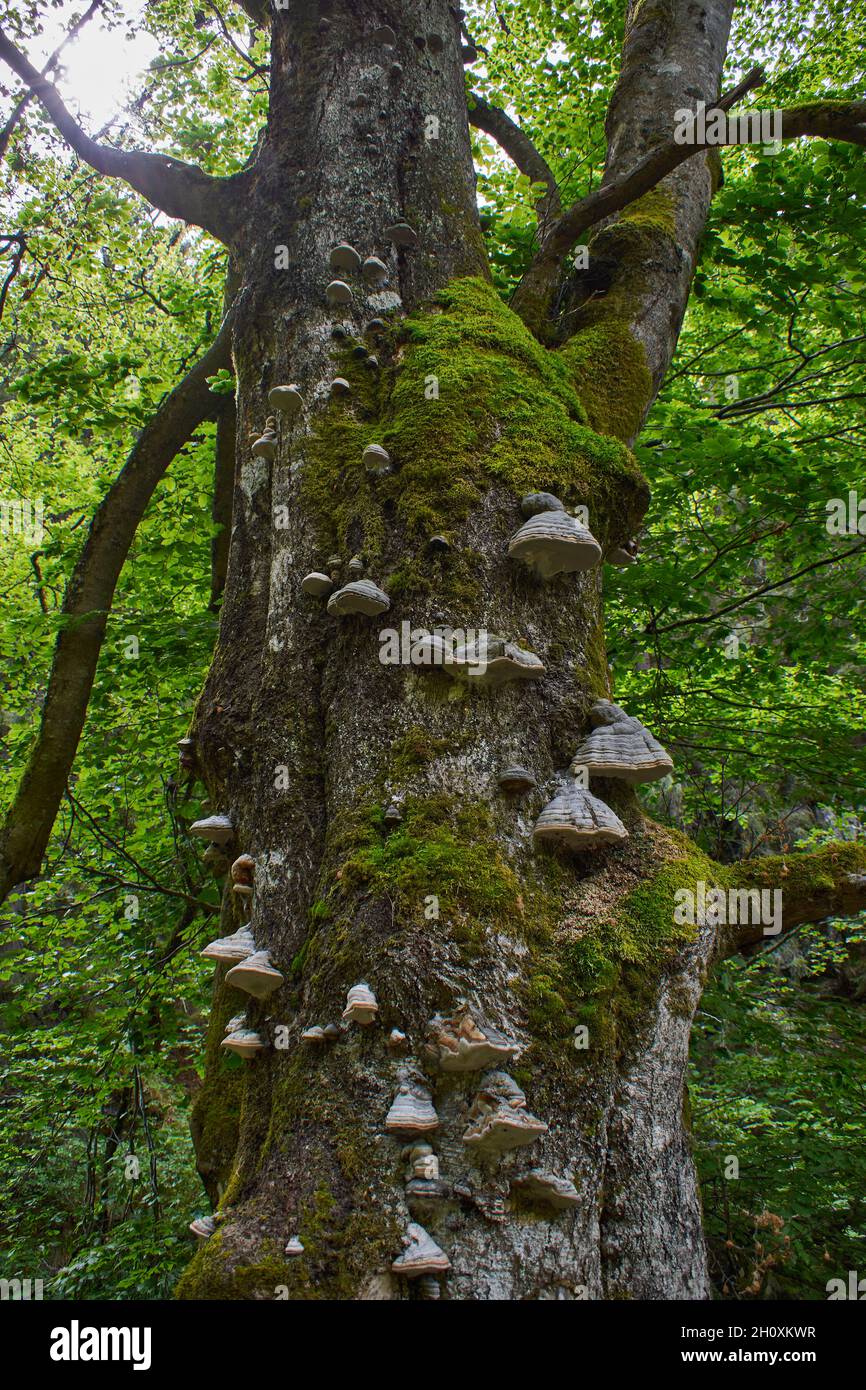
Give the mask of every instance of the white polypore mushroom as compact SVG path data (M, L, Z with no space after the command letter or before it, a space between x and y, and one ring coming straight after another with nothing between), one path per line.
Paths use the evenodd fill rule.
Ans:
M218 814L196 821L189 826L189 834L209 841L213 844L224 845L230 842L234 835L234 829L231 819L225 815Z
M362 461L367 472L375 475L380 476L390 471L391 465L390 455L383 447L377 444L369 444L365 449L362 455Z
M268 401L270 406L292 419L296 418L303 410L303 398L299 388L295 384L274 386L268 393Z
M356 273L360 270L362 259L358 252L348 243L342 242L331 249L329 260L330 268L334 271L341 271L351 273Z
M342 305L347 305L352 302L353 296L351 288L343 280L334 280L327 285L326 290L326 297L329 304L333 306Z
M362 265L362 275L366 284L374 288L381 288L388 284L389 276L388 268L382 260L374 256L366 258Z
M319 572L311 572L304 577L301 582L301 590L310 596L323 597L331 593L334 588L334 582L329 575Z

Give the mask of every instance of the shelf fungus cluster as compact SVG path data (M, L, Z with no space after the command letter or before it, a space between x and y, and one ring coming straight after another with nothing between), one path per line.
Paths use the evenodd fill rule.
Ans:
M342 1014L343 1021L357 1023L363 1026L369 1026L375 1021L379 1008L375 995L368 984L363 981L348 989L346 1006Z
M601 547L590 531L564 509L563 504L551 494L537 493L525 496L521 503L521 510L528 518L509 541L508 552L512 558L523 562L541 578L545 580L561 573L589 570L598 565L602 555Z
M512 680L538 680L545 674L545 668L539 657L500 636L484 634L465 644L457 644L438 634L434 633L416 643L415 649L423 670L440 669L453 679L463 682L474 688L495 687Z
M479 1071L497 1064L507 1064L519 1050L517 1044L493 1028L476 1020L468 1003L460 1001L450 1018L436 1014L427 1025L427 1040L425 1050L427 1057L444 1072L453 1073Z
M484 1154L499 1154L512 1149L529 1145L548 1132L548 1126L527 1110L525 1095L517 1083L504 1071L490 1071L483 1079L469 1113L469 1123L462 1137L466 1147Z
M278 441L276 429L276 416L268 416L266 420L265 429L261 436L255 439L251 446L251 451L254 456L263 458L269 461L275 460Z
M619 706L608 700L598 700L591 708L589 717L594 729L580 744L574 756L572 767L586 767L589 776L610 777L635 785L660 779L673 771L672 759L663 747L638 719L629 715Z

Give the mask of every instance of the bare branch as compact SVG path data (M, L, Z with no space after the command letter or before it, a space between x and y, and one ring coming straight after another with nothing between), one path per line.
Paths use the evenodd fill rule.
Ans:
M244 206L243 185L249 178L249 170L224 179L212 178L197 167L164 155L139 151L123 151L98 143L86 134L68 110L54 85L45 79L0 29L0 56L37 96L56 128L79 158L103 175L121 178L162 212L203 228L225 243L230 242L238 226L240 211Z
M540 227L553 218L559 218L561 214L561 203L557 182L550 168L527 134L502 109L491 106L473 92L470 98L471 103L468 113L470 124L491 136L509 157L521 172L535 184L545 184L547 191L535 204Z
M16 884L37 875L76 754L116 585L130 546L156 486L181 448L201 422L215 417L223 398L210 392L206 378L229 364L232 314L228 314L214 343L166 398L136 440L122 470L95 512L87 539L68 584L62 608L64 621L57 638L38 736L0 834L0 904Z

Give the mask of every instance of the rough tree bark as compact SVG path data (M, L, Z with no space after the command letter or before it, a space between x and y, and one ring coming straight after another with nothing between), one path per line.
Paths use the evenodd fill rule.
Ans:
M574 754L593 700L611 695L603 632L603 568L541 583L506 558L523 492L549 489L570 506L584 505L605 553L635 534L649 494L629 448L674 351L714 181L708 156L667 155L675 109L717 99L733 0L633 0L628 11L621 73L608 118L609 157L602 191L561 216L549 184L538 254L510 310L491 289L476 208L457 11L444 0L291 0L273 13L269 126L254 164L232 180L215 181L178 162L97 147L74 124L53 90L6 39L0 49L83 159L227 241L239 287L233 311L237 451L229 555L218 646L191 732L213 812L232 816L235 850L255 857L251 927L286 979L263 1005L216 979L205 1078L193 1116L199 1169L221 1219L179 1285L182 1297L402 1299L433 1292L390 1271L409 1220L419 1218L451 1260L440 1293L453 1299L706 1298L708 1285L697 1188L682 1118L689 1026L713 952L739 939L675 924L676 889L742 883L680 836L648 821L634 792L613 780L594 787L629 828L625 844L582 857L534 849L531 827ZM478 1160L461 1141L479 1078L433 1071L423 1048L427 1020L460 1001L521 1045L511 1071L549 1131L529 1150ZM542 658L544 679L471 692L442 673L380 662L379 629L403 624L501 633ZM434 1141L448 1195L419 1209L406 1199L402 1142L384 1134L384 1119L408 1060L426 1071L441 1124ZM299 587L307 571L335 569L345 582L354 556L392 598L385 618L333 618ZM387 262L391 282L337 310L326 303L330 249L342 240ZM863 901L863 861L849 846L822 856L818 887L797 883L810 913ZM364 979L379 997L379 1020L324 1049L302 1046L301 1030L338 1019L349 987ZM248 442L264 428L269 388L291 381L301 386L306 411L293 425L282 416L275 460L252 456ZM511 1180L533 1165L573 1179L580 1201L566 1212L529 1206ZM220 1047L226 1020L243 1010L271 1049L232 1069ZM823 108L788 128L863 141L863 110L856 104L833 117ZM478 120L524 163L541 170L511 121L485 109ZM520 799L503 797L496 776L509 761L532 769L538 789ZM96 654L118 562L82 617ZM563 273L564 253L591 226L589 270ZM370 441L388 448L394 471L370 477L360 455ZM404 219L418 231L416 248L395 248L384 229ZM239 899L225 887L221 935L241 925ZM407 1036L409 1055L396 1060L385 1040L395 1026ZM32 853L10 859L10 881L37 870ZM352 381L349 400L328 394L336 375ZM783 862L762 871L783 888L790 872ZM70 764L78 732L50 757ZM383 814L395 797L403 807L396 827ZM305 1254L283 1254L297 1233Z

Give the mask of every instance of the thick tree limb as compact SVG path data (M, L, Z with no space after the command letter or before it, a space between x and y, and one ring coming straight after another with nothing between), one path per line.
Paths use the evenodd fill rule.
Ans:
M798 852L743 861L723 870L729 886L737 890L780 890L782 905L782 934L804 923L817 922L831 916L852 916L866 909L866 844L840 842L831 844L813 853ZM720 955L732 955L748 945L767 940L762 925L753 921L719 928Z
M86 542L68 584L62 608L64 622L57 639L38 736L0 835L0 904L15 885L38 874L78 746L117 581L137 529L155 489L175 456L202 421L216 417L222 399L208 390L207 377L229 364L231 316L227 316L214 343L167 397L137 439L122 470L95 513Z
M70 28L60 43L54 50L41 70L40 76L45 77L53 70L60 56L69 43L73 41L97 11L101 8L103 0L92 0L88 9ZM0 133L0 160L4 157L11 137L20 119L35 94L31 89L18 101Z
M550 168L527 134L501 109L491 106L473 92L468 114L470 124L491 136L509 157L521 172L535 184L545 184L547 191L536 203L536 210L542 235L546 224L561 216L561 203L557 182Z
M672 139L652 148L624 175L601 185L566 211L549 232L516 292L512 307L522 315L526 306L537 301L538 295L555 284L562 260L587 230L628 206L653 189L667 176L697 154L739 141L726 139L719 145L705 141L692 144L678 144ZM805 136L841 140L866 147L866 102L811 103L782 111L781 139L785 142ZM741 94L742 85L727 97L727 106L717 103L724 110Z
M0 30L0 56L37 96L56 128L79 158L103 175L120 178L162 212L203 228L223 242L229 243L236 231L244 204L243 186L250 176L247 170L225 179L212 178L197 167L164 155L139 151L122 151L99 143L87 135L69 112L53 84L46 80L4 33Z

